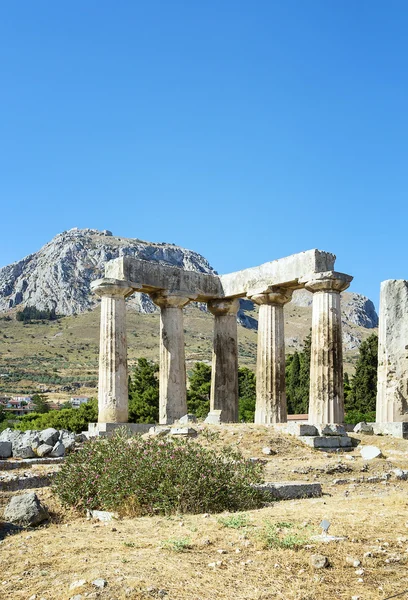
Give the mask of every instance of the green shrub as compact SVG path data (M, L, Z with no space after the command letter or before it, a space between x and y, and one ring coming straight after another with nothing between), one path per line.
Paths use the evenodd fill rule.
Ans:
M151 438L145 440L138 436L129 438L124 430L120 430L109 439L89 440L80 451L68 456L55 481L55 491L64 505L85 509L117 510L123 514L137 515L236 511L259 507L263 499L263 493L249 484L262 482L263 466L244 459L239 452L228 447L217 450L203 447L193 440L174 440Z
M346 414L344 419L345 423L355 425L360 422L375 422L376 418L376 412L374 411L363 412L359 410L348 410Z
M73 408L69 409L53 410L45 414L35 413L30 413L22 417L15 426L15 429L24 431L27 430L36 430L45 429L49 427L53 427L57 429L66 429L75 433L79 433L87 429L90 422L96 422L98 414L97 403L96 399L90 399L87 404L83 404L77 409Z

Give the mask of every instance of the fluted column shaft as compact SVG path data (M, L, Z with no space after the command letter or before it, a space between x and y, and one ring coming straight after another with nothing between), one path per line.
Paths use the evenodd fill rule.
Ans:
M287 409L285 383L285 350L284 327L284 304L291 299L292 291L284 288L279 288L269 293L255 295L250 298L259 305L257 362L256 375L256 397L255 424L269 424L287 422Z
M100 346L99 363L98 398L98 423L128 423L128 382L125 297L133 291L128 285L127 282L111 279L97 281L92 288L95 293L101 297Z
M213 300L208 303L209 310L215 316L214 325L213 347L211 381L210 411L221 410L221 422L238 422L238 364L237 315L239 307L239 301L235 299L222 300Z
M340 292L347 288L350 280L338 279L334 278L317 278L307 283L305 287L313 293L310 380L309 411L309 423L313 424L332 423L344 423L344 395L343 372L342 333L341 315Z
M152 300L161 308L160 329L160 344L159 399L159 423L164 424L172 424L176 420L187 414L186 381L185 350L184 340L183 307L189 302L189 298L174 295L152 294Z

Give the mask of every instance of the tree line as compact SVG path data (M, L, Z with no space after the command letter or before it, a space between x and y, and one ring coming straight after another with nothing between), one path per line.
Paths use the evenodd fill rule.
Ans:
M375 420L375 412L377 379L378 337L373 333L368 339L361 343L355 371L352 377L345 373L344 379L346 422L371 421ZM157 422L159 411L159 384L158 377L159 365L144 358L140 358L129 378L129 401L130 421L135 422ZM310 375L311 335L309 334L305 340L303 351L298 351L286 357L286 389L288 414L304 414L308 412ZM189 387L187 391L187 410L202 419L208 414L210 405L211 367L204 362L196 362L189 374ZM238 369L239 399L239 421L250 422L254 420L256 396L256 377L254 372L244 366Z

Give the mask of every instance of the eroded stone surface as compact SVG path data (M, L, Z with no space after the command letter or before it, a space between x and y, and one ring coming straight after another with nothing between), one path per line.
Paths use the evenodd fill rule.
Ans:
M381 283L379 328L377 401L376 408L376 422L381 423L408 421L408 353L407 349L408 341L408 280L388 280Z

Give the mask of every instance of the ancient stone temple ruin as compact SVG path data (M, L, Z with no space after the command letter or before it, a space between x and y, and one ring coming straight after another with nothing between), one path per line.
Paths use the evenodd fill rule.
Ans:
M352 280L351 276L334 271L335 255L317 250L310 250L255 267L221 276L194 272L126 256L111 261L106 264L104 279L93 282L91 289L102 298L101 317L98 404L99 408L98 425L128 422L128 389L125 299L136 291L148 294L160 309L160 424L172 423L187 413L183 307L194 301L206 303L210 312L214 315L214 328L210 412L219 411L223 422L236 422L238 417L238 367L237 316L240 298L248 298L259 305L256 403L255 424L286 423L284 308L295 289L305 288L313 293L313 302L309 423L342 423L344 419L342 340L341 325L340 293L347 288Z

